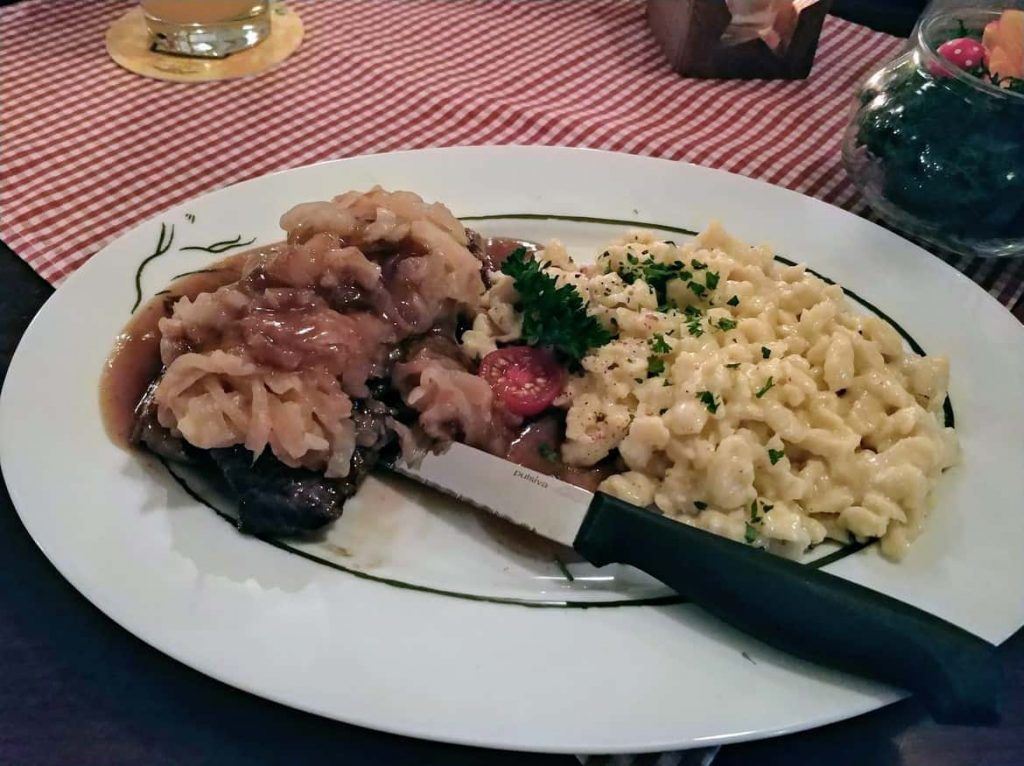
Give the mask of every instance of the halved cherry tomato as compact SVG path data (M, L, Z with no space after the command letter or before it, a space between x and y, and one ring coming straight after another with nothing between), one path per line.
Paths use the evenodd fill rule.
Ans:
M481 362L479 373L491 386L494 393L511 413L526 417L536 415L546 409L562 391L565 383L565 371L551 352L526 346L511 346L491 352Z

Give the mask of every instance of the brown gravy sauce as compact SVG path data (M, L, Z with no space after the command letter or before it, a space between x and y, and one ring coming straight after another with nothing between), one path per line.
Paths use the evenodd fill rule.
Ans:
M101 415L108 437L120 447L128 449L135 420L136 408L145 391L161 371L159 320L170 315L176 301L183 297L193 298L202 292L210 292L240 279L245 261L254 254L266 252L280 245L274 244L236 253L197 272L180 277L136 311L117 338L102 372L99 390ZM614 472L612 468L603 466L586 469L576 468L550 460L545 456L557 453L562 436L559 418L549 415L527 423L513 440L503 457L533 471L555 477L593 491L604 478ZM490 268L497 270L508 255L521 247L533 254L541 248L536 243L512 238L490 238L485 241L485 258Z
M500 270L502 263L516 250L521 248L526 250L527 254L532 255L536 253L541 249L541 245L533 241L502 237L492 237L484 240L484 255L483 259L486 266L493 271Z
M150 384L159 373L162 365L159 350L159 320L170 315L174 303L182 297L194 298L198 294L215 290L240 278L244 262L253 254L268 251L280 245L276 243L237 253L212 264L201 271L180 277L140 307L133 315L117 338L102 372L99 391L101 415L108 437L120 447L128 449L134 423L136 406ZM532 253L540 249L536 243L524 240L494 237L484 239L485 260L490 268L497 269L509 254L521 246Z
M235 254L206 268L201 272L189 274L172 281L168 288L152 298L136 311L117 338L101 375L99 391L101 415L108 437L117 445L127 450L134 423L136 406L150 384L160 372L161 366L158 323L160 319L169 316L175 302L182 297L194 298L198 294L215 290L240 278L244 262L251 254L269 249L264 247Z
M524 425L521 431L511 443L506 453L501 457L535 472L551 476L593 492L601 482L615 471L610 461L603 461L597 465L589 468L581 468L565 465L558 457L559 448L563 438L563 421L558 415L548 414Z

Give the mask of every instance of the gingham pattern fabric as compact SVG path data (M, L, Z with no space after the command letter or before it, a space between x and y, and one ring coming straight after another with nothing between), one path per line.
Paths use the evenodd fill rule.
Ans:
M198 85L159 83L122 71L105 55L104 34L110 23L134 4L128 0L26 0L0 11L0 237L49 281L59 283L111 239L172 205L206 191L275 171L332 158L425 147L477 144L538 144L579 146L662 157L720 168L785 186L861 213L865 211L839 163L839 143L854 86L867 70L899 50L900 40L835 18L827 20L811 77L804 82L684 80L669 69L646 25L642 0L290 0L306 24L306 38L299 52L274 71L250 80ZM1023 262L952 259L954 263L1022 316ZM587 763L710 764L718 748L685 753L579 759Z
M839 143L854 86L865 71L900 49L900 40L832 17L826 23L812 75L805 81L707 81L680 78L669 69L647 27L641 0L292 0L308 30L302 49L280 67L255 79L198 85L164 83L138 77L118 68L105 54L104 33L109 24L133 4L127 0L27 0L0 10L0 237L49 281L57 284L112 238L167 207L208 190L278 170L332 158L421 147L475 144L542 144L580 146L657 156L725 169L791 188L858 212L865 211L840 165ZM1023 317L1024 260L949 259Z

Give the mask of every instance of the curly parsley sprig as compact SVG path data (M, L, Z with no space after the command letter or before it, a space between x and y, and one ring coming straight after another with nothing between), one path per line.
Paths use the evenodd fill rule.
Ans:
M519 300L515 307L523 316L522 338L528 345L549 347L570 363L576 364L592 348L603 346L613 339L614 335L601 325L598 320L587 312L583 298L572 285L558 286L556 279L544 271L540 263L528 257L526 248L518 248L509 255L501 266L501 272L513 278Z

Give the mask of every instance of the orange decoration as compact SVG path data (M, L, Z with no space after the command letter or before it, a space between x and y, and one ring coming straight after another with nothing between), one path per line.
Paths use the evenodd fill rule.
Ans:
M1005 10L999 20L991 22L984 29L983 44L988 51L988 68L992 74L1002 78L1010 77L1024 79L1024 10Z

